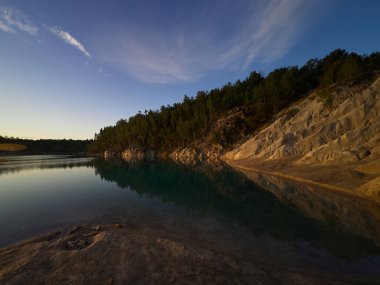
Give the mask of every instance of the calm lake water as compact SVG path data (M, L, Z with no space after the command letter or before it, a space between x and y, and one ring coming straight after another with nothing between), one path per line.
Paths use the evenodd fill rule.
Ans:
M181 237L199 241L205 244L215 244L226 250L230 248L258 255L269 256L279 262L302 264L315 267L354 272L380 273L380 206L370 201L340 195L299 185L270 176L256 175L249 180L241 174L225 166L198 165L189 167L169 162L136 162L130 163L120 160L110 160L65 156L18 156L14 157L0 157L0 246L57 229L68 229L81 223L107 223L120 222L145 230L170 231Z

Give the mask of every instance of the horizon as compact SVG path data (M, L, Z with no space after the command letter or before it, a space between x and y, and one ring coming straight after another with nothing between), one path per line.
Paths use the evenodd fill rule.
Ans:
M88 10L87 4L70 1L59 3L43 0L35 2L0 0L0 41L2 46L0 57L3 67L0 73L0 100L0 136L34 139L92 139L100 129L145 110L157 110L161 106L181 102L184 96L194 97L197 91L213 89L246 78L253 70L267 74L275 68L293 65L302 65L309 59L324 56L338 48L361 54L368 54L379 50L380 42L379 20L380 2L370 0L358 2L338 0L321 3L317 1L286 0L270 1L212 1L208 2L142 1L138 2L128 1L121 4L110 4L106 1L92 1Z

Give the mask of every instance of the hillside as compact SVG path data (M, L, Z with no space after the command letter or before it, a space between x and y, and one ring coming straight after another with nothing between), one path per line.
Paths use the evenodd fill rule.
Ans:
M195 163L199 161L215 162L221 158L244 172L255 171L278 175L305 183L373 198L380 199L380 100L380 53L361 55L338 49L321 59L310 59L303 67L294 66L275 69L266 76L253 71L245 80L227 84L221 88L214 89L209 92L201 91L194 98L185 97L183 102L164 107L159 110L140 113L126 120L120 120L116 125L102 128L89 148L90 153L113 155L119 155L127 159L137 159L158 157L168 157L184 163Z
M275 69L266 76L254 71L246 79L237 81L209 91L200 91L193 97L185 96L183 102L161 107L159 110L147 110L143 113L139 113L127 119L121 119L115 125L102 128L95 136L94 141L89 148L90 153L102 154L106 151L120 154L127 149L127 157L135 156L143 157L145 152L150 155L152 151L165 156L172 153L172 157L182 157L183 149L186 157L205 158L208 151L212 157L231 147L249 135L258 131L264 125L269 123L275 115L314 90L322 90L332 85L342 82L346 82L355 78L368 78L372 76L373 72L380 69L380 53L373 53L369 55L360 55L337 49L321 59L310 59L302 67L292 66ZM331 97L327 96L325 101L327 105Z
M274 172L278 175L296 179L312 184L326 186L332 189L345 191L380 199L380 74L370 78L347 82L335 85L328 88L316 91L277 114L275 120L246 142L225 154L224 158L235 166L245 171L254 170L264 172Z

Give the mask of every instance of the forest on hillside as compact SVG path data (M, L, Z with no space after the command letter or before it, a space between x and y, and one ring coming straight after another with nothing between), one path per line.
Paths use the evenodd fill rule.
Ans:
M88 145L93 141L89 140L76 140L68 139L70 140L62 139L41 139L37 140L14 138L4 137L0 136L0 146L8 146L9 149L12 149L12 146L16 146L14 151L7 150L7 148L0 148L0 154L13 154L15 153L20 154L84 154Z
M241 127L249 131L253 131L268 120L281 110L316 88L325 88L333 84L371 75L375 71L380 69L380 52L375 52L369 55L359 55L355 53L350 53L342 49L336 49L322 59L313 58L306 62L302 67L292 66L275 69L266 76L254 71L243 81L238 80L234 83L228 83L222 87L213 89L209 91L200 91L193 97L184 96L183 102L171 105L163 106L158 110L151 110L136 114L128 119L121 119L113 126L104 127L95 135L94 140L88 147L88 153L98 153L108 150L120 152L127 148L142 149L154 149L164 151L171 151L178 147L183 147L207 135L214 123L236 107L243 111L244 119L241 123Z

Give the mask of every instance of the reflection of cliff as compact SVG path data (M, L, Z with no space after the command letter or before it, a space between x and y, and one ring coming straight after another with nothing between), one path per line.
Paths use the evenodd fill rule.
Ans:
M143 196L157 197L164 202L172 202L183 207L199 210L205 214L209 214L226 218L244 225L256 234L269 233L277 238L291 240L306 240L317 246L322 246L337 255L348 258L355 258L360 256L380 252L373 243L359 236L360 232L353 231L356 235L341 232L330 223L322 224L302 214L288 203L281 203L270 193L263 190L240 174L228 168L220 168L216 170L209 168L191 168L187 166L164 162L141 162L129 163L119 160L106 161L97 159L94 163L96 173L103 179L115 182L122 188L129 188ZM330 209L325 207L325 211Z
M258 173L250 172L246 174L258 185L266 189L272 193L283 203L293 206L305 215L335 228L340 231L342 230L346 232L358 234L371 240L380 247L380 204L369 200L359 198L355 198L351 196L322 189L316 189L308 186L297 184L279 177L260 174Z

